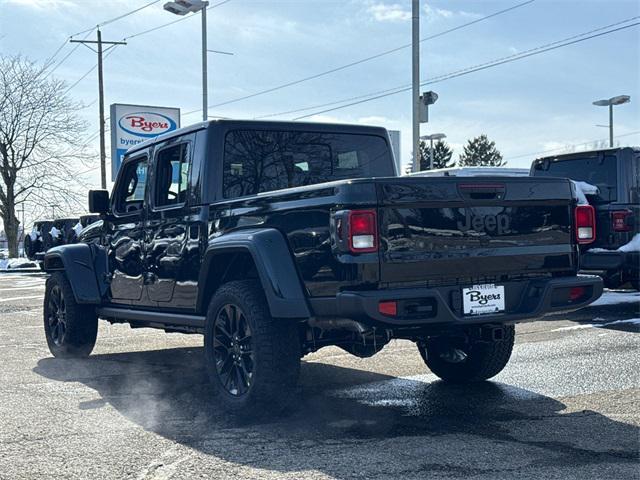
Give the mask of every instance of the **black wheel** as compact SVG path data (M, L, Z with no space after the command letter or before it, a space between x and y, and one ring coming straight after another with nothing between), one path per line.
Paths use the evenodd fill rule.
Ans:
M95 344L97 334L98 322L94 307L76 303L70 284L63 272L55 272L46 282L44 302L44 326L46 338L50 351L55 357L64 358L86 357L90 354Z
M285 408L292 399L298 377L300 364L300 345L297 324L288 320L272 318L259 282L248 280L230 282L220 287L212 299L208 309L205 328L205 356L207 368L217 403L228 412L250 416L278 412Z
M514 325L504 326L503 339L491 341L472 341L464 343L441 337L428 340L426 344L418 344L419 351L428 368L436 375L443 380L455 383L482 381L497 375L507 364L511 355L515 339L515 330Z

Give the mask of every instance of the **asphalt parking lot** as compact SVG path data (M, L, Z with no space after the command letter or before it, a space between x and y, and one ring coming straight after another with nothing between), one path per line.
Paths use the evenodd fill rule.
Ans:
M234 421L220 414L210 399L203 363L202 337L173 334L101 322L97 345L91 357L82 361L54 359L47 349L42 329L41 309L44 275L0 274L0 479L71 478L75 479L310 478L422 478L457 479L536 478L615 479L640 478L640 294L629 291L607 292L598 305L561 318L520 325L514 354L508 367L492 381L473 386L447 386L427 371L413 343L396 340L371 359L358 359L332 347L304 358L301 374L301 389L295 410L283 418L257 422Z

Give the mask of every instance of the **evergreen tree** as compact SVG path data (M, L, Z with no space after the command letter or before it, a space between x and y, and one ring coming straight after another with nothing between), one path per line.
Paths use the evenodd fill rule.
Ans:
M454 167L456 162L450 163L453 153L453 152L446 142L438 141L434 144L433 153L433 169L447 168ZM430 161L430 144L421 140L420 143L420 169L421 171L429 169Z
M464 151L460 156L458 165L462 167L469 166L477 166L500 167L505 166L507 162L503 160L502 154L495 148L495 142L489 140L485 134L480 135L480 136L468 141L467 145L464 147Z

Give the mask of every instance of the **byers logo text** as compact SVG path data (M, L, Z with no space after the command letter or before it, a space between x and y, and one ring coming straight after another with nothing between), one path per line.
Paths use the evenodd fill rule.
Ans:
M465 293L469 298L470 301L475 303L476 302L481 305L485 305L491 300L500 300L501 294L497 293L489 294L485 294L481 292L476 290L472 290Z
M176 122L167 116L158 113L146 112L134 112L123 115L118 122L120 128L126 133L139 138L135 139L127 139L126 144L129 146L137 144L147 138L153 138L159 135L177 129Z

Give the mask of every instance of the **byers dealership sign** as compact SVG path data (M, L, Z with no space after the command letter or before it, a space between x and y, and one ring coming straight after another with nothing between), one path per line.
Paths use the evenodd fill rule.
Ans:
M176 108L143 106L139 105L112 104L110 108L111 138L112 182L116 177L126 151L130 148L151 138L176 129L180 127L180 110Z

